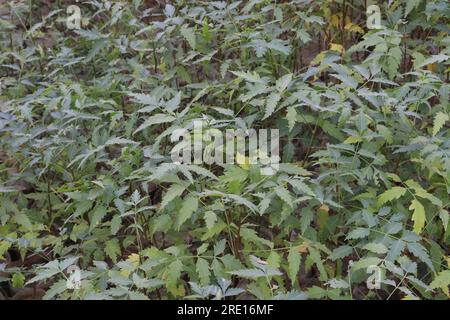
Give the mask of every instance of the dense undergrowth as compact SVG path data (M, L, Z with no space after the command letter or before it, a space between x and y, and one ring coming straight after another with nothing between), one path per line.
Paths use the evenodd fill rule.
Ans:
M444 0L379 1L382 28L367 29L366 0L225 1L8 1L0 0L0 298L121 299L227 298L237 299L448 299L450 278L449 235L450 152L449 109L449 3ZM257 165L172 164L170 134L177 128L192 129L193 120L202 120L205 127L224 129L279 128L282 164L275 175L263 177ZM67 7L73 4L81 7L81 30L67 28ZM68 269L74 264L81 269L81 289L67 288Z

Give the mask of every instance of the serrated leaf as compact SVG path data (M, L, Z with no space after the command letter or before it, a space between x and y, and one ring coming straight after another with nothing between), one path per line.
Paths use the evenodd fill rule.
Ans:
M435 117L434 119L433 128L433 136L435 136L443 127L446 122L449 121L449 115L442 112L438 112Z
M287 109L286 118L288 121L289 132L290 130L291 132L295 125L297 117L297 113L295 107L292 107L292 106Z
M136 142L128 139L117 137L112 137L111 139L110 137L104 145L107 146L117 144L139 144Z
M18 272L16 273L14 273L12 277L11 282L13 288L22 288L24 285L25 280L25 276L22 273Z
M60 280L51 285L51 286L46 292L43 298L43 300L48 300L52 299L56 296L62 293L66 290L67 290L67 280L65 279L60 279Z
M33 226L33 225L27 215L23 213L16 213L16 215L14 216L17 223L22 226L29 230L32 230Z
M175 260L168 266L167 271L166 285L169 287L174 287L177 283L180 278L182 270L183 270L183 263L179 260Z
M241 269L243 270L229 271L228 273L232 274L240 277L252 279L261 277L265 277L265 273L262 270L258 269Z
M106 207L102 206L104 205L98 205L94 210L92 214L90 227L91 231L97 224L99 224L106 215L107 211Z
M117 263L117 257L120 256L121 252L119 243L117 239L109 239L105 244L105 252L110 259L115 263Z
M417 69L421 68L421 67L435 63L439 63L445 61L450 58L450 56L443 54L437 54L439 55L434 55L429 58L426 59L416 66L414 67Z
M185 27L187 26L182 26L180 30L180 32L182 35L187 41L192 49L195 50L196 48L196 39L195 32L193 28Z
M204 259L202 258L198 258L197 260L196 267L197 274L198 274L200 279L200 283L203 285L205 285L209 284L210 278L210 273L209 266L208 262Z
M190 195L183 200L183 203L178 215L177 220L177 222L178 230L182 224L189 219L192 215L198 208L198 198L194 196Z
M380 206L385 203L391 201L395 199L399 199L401 197L405 194L407 189L403 187L400 187L396 186L392 188L388 190L387 190L381 194L378 198L378 206Z
M341 259L349 255L353 252L353 247L347 245L343 245L333 250L332 254L330 255L330 259L334 261L338 260L336 259Z
M276 89L281 93L286 90L288 86L292 80L293 74L291 73L289 73L280 78L276 81Z
M445 231L446 230L447 232L447 228L449 223L449 214L446 210L442 209L439 213L439 216L442 221L442 223Z
M362 228L358 227L360 228L356 228L350 231L346 237L346 240L357 239L365 238L366 237L370 234L370 230L366 228Z
M251 73L249 72L233 71L229 71L233 74L239 77L240 78L242 78L248 82L255 83L259 83L263 84L265 83L256 72Z
M352 267L352 271L356 271L361 269L365 269L364 270L371 266L377 266L381 261L381 259L376 257L366 257L368 258L363 258L354 263Z
M413 199L409 207L410 210L413 210L412 221L414 221L413 231L414 230L418 235L421 232L425 224L426 219L425 210L423 206L417 199Z
M161 203L160 210L161 210L166 207L169 203L184 192L185 188L185 187L179 184L173 184L167 191L164 195Z
M206 212L205 213L204 218L207 228L210 229L212 228L217 220L217 215L212 211L208 211Z
M431 285L429 285L431 289L442 288L446 288L448 289L449 284L450 286L450 270L445 270L438 273L438 274L430 284Z
M111 233L112 235L116 235L119 230L120 230L122 221L121 217L119 215L115 215L111 221L111 227L110 225Z
M277 186L274 190L278 197L282 200L290 207L292 207L292 203L293 201L289 191L283 187L281 186Z
M263 120L267 118L272 115L276 108L279 101L280 101L281 97L282 96L278 93L274 93L276 92L272 93L267 97L266 104L265 114L263 118Z
M398 239L400 240L397 240L392 244L386 257L386 260L391 261L395 261L400 255L406 246L406 245L405 241Z
M404 16L407 17L410 12L420 4L422 0L410 0L406 1L406 6Z
M422 260L430 269L434 271L434 267L426 249L420 244L416 242L408 242L407 245L408 250L415 256Z
M143 124L138 127L133 133L133 135L153 125L158 124L170 122L174 121L176 118L172 116L164 114L157 114L150 117L146 120L145 120Z
M301 255L298 251L296 247L291 247L288 256L288 275L293 286L296 283L297 279L297 274L299 270L300 266L301 259Z
M384 254L388 252L388 248L384 245L380 243L369 243L362 247L365 249L378 254Z

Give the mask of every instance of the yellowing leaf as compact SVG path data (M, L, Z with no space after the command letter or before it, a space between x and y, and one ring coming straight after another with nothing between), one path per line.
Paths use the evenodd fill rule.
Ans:
M316 56L310 63L310 65L315 65L319 64L324 60L325 56L325 51L323 51L316 55ZM315 80L317 80L316 77Z
M131 262L134 268L135 268L139 265L140 259L139 255L135 253L133 253L129 255L126 261Z
M336 51L342 54L343 54L345 50L344 51L344 47L340 44L331 43L330 46L330 50Z
M131 270L128 268L124 268L120 270L120 274L125 277L127 277L130 275L131 271L135 269L139 266L140 258L138 254L134 253L131 253L126 260L128 262L132 264L132 268Z
M318 211L323 211L328 213L329 212L329 208L326 204L322 204L318 209Z
M433 64L429 64L425 67L427 67L427 71L428 70L435 73L437 72L437 65L438 67L437 63L431 63Z
M250 166L250 159L247 157L238 152L237 151L236 158L236 163L242 168L246 170L249 170Z
M307 253L308 251L309 246L308 243L304 242L306 243L303 243L297 247L297 251L300 253Z
M365 33L363 29L361 27L350 22L351 23L347 23L344 28L347 30L352 31L350 32L355 32L363 34Z
M330 21L330 25L337 28L338 26L339 28L340 23L340 19L339 15L335 14L331 16Z
M448 287L450 284L450 270L446 270L439 272L439 273L431 283L430 286L431 289L441 288L446 294L448 296L450 296Z
M421 232L425 224L426 217L424 208L423 206L418 200L414 199L414 201L413 199L409 208L411 210L415 210L413 211L412 220L414 223L413 229L418 235Z
M352 144L360 142L361 142L364 140L360 137L355 136L351 136L349 137L342 143L347 144Z

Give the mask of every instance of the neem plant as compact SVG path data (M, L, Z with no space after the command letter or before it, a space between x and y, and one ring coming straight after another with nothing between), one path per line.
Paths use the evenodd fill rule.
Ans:
M5 2L0 9L0 298L36 296L51 299L449 299L449 215L450 174L449 87L449 2L444 0L379 2L380 24L367 23L367 0L275 1L86 1L75 5L72 1L28 1ZM178 129L192 130L194 121L200 121L209 129L280 129L280 166L274 175L262 175L259 164L251 164L242 153L234 164L172 163L172 133Z

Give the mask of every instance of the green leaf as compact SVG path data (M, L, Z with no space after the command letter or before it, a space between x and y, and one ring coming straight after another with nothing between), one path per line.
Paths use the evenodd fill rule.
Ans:
M450 270L445 270L438 273L438 274L430 284L431 285L429 285L431 289L442 288L446 288L448 289L449 284L450 286Z
M16 213L16 215L14 216L17 223L22 226L29 230L32 230L33 226L33 225L27 215L23 213Z
M228 273L244 278L252 279L261 277L265 277L266 275L262 270L258 269L241 269L243 270L229 271Z
M330 258L332 261L336 261L337 259L341 259L349 255L353 252L353 247L347 245L343 245L333 250L332 255L331 253Z
M323 281L327 281L328 279L328 275L326 271L320 255L320 253L317 249L313 248L309 248L311 261L312 260L315 263L319 271L320 276L319 277L320 280Z
M210 280L210 273L209 266L208 262L204 259L202 258L198 258L197 261L196 266L196 270L198 274L200 279L200 283L203 285L208 285Z
M145 120L143 124L138 127L133 133L133 135L153 125L158 124L170 122L174 121L176 118L170 115L162 114L157 114L152 116Z
M277 186L274 190L278 197L282 200L290 207L294 206L292 205L293 201L291 196L288 190L281 186Z
M434 271L434 267L425 247L423 247L420 243L414 242L408 242L407 245L408 250L415 256L422 260L430 269Z
M198 201L197 197L190 195L183 200L183 203L178 215L177 220L177 222L178 230L184 222L187 221L198 208Z
M427 59L426 59L416 66L415 65L415 69L418 69L424 66L435 63L439 63L445 61L450 58L450 56L443 54L437 54L439 55L434 55Z
M276 86L277 90L281 93L286 90L288 86L292 80L293 74L291 73L289 73L280 78L276 81Z
M170 202L180 195L184 192L185 188L183 185L177 184L173 184L167 191L163 197L162 200L160 208L160 210L164 209L168 204Z
M370 230L366 228L364 228L358 227L351 231L350 231L346 237L346 240L357 239L365 238L366 237L370 234Z
M1 240L0 241L0 258L3 258L5 253L5 251L6 253L11 246L13 244L10 242L5 241Z
M407 17L410 12L420 4L422 0L409 0L407 1L406 2L406 6L405 10L404 17Z
M111 233L112 235L116 235L119 230L120 230L121 226L122 220L120 216L121 215L115 215L111 221Z
M76 208L73 217L75 218L80 216L88 211L92 208L93 201L84 201L80 202L77 202L76 204Z
M354 263L352 267L352 271L356 271L362 269L366 269L370 266L377 266L381 261L381 259L376 257L369 257L367 258L363 258Z
M183 263L179 260L175 260L168 266L167 270L167 274L166 283L168 287L175 287L177 283L180 279L181 273L183 269Z
M396 240L391 246L389 252L386 257L386 260L391 261L395 261L400 255L405 248L406 246L406 242L400 239L398 240Z
M266 101L266 107L265 114L263 118L263 120L267 118L272 115L275 110L276 107L281 98L281 96L279 93L275 93L275 92L269 95Z
M401 197L405 194L407 189L403 187L400 187L396 186L382 193L378 198L378 206L380 206L387 202L391 201L395 199L399 199Z
M442 112L438 112L435 116L435 117L433 125L433 136L435 136L443 127L446 122L449 121L449 115Z
M294 127L296 122L297 114L295 107L292 106L288 108L287 109L286 120L287 118L288 122L289 131L293 131L292 130Z
M18 272L16 273L14 273L11 280L12 286L14 288L22 288L24 285L25 280L25 276L22 273Z
M388 252L388 248L384 245L380 243L369 243L362 247L365 249L378 254L384 254Z
M267 259L267 262L270 267L277 269L280 267L281 258L279 254L275 251L271 251Z
M121 252L119 243L117 239L109 239L105 244L105 252L110 259L115 263L117 263L117 257L120 256Z
M208 211L206 212L205 213L204 218L207 228L210 229L212 228L217 220L217 215L212 211Z
M44 300L48 300L52 299L56 296L62 293L67 290L67 280L65 279L60 279L60 280L54 283L46 292L43 298Z
M261 269L255 269L257 268L251 269L245 269L233 271L229 271L230 274L249 279L255 279L257 278L264 277L281 276L282 274L279 270L271 268L266 266L265 270Z
M182 26L180 30L180 31L182 35L187 41L192 49L195 50L196 48L196 39L195 32L193 28L185 27L187 26Z
M293 286L296 283L297 279L297 274L299 270L300 266L301 259L301 255L298 251L297 247L291 247L288 256L288 275Z
M442 223L445 231L446 230L447 232L447 229L449 221L449 214L446 210L442 209L439 213L439 216L442 221Z
M106 215L107 214L107 210L105 206L99 205L94 210L92 214L90 227L91 231L97 224L99 224Z
M252 73L248 72L234 71L229 71L233 74L247 81L248 82L255 83L259 83L264 84L265 82L260 77L258 73L254 72Z

